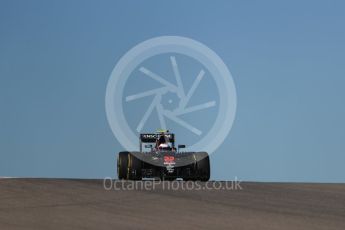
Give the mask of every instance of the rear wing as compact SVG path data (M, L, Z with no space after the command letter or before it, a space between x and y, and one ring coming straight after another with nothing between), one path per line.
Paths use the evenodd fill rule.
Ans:
M160 134L150 133L146 133L148 134L140 134L140 142L143 143L155 143L156 141L160 135L164 135L168 140L169 142L173 143L175 142L175 138L174 134L170 133Z

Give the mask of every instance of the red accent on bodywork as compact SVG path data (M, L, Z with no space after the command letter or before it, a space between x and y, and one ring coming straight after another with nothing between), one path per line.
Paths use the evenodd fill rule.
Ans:
M174 162L175 158L174 156L164 156L164 162Z

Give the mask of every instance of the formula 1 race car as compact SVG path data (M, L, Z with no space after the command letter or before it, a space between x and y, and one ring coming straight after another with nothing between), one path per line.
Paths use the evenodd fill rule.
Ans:
M144 178L158 178L162 180L173 180L175 179L208 181L210 177L210 162L208 153L204 152L184 152L179 150L186 147L183 145L178 145L177 150L175 147L175 135L166 131L160 131L156 133L152 133L140 134L140 152L119 152L117 160L117 171L119 179L128 180L141 180ZM147 150L149 151L143 151L143 147Z

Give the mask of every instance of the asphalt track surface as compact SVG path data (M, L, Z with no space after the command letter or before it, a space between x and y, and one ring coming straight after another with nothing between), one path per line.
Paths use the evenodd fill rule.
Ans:
M149 182L147 190L139 184L135 190L126 190L122 188L130 188L128 182L122 186L121 182L116 182L116 189L105 190L103 186L103 180L32 179L0 179L0 229L36 229L161 229L290 229L345 229L345 184L312 184L290 183L240 183L242 189L232 190L228 183L228 189L202 189L206 185L200 182L201 190L195 186L194 190L187 190L186 182L165 182L164 189L162 184L156 184L153 190L153 182ZM217 182L217 186L225 186L225 182ZM179 183L180 189L175 189ZM190 183L188 188L193 187ZM110 181L107 186L111 185Z

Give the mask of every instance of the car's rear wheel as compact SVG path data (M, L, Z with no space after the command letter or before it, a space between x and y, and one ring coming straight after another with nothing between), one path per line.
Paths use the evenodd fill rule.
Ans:
M127 178L128 164L128 160L129 152L120 152L117 159L117 169L118 179L123 179L125 180L129 178Z
M128 158L127 179L132 180L141 180L142 178L142 161L136 157L136 156L131 153L129 153Z
M208 181L210 178L210 164L209 155L205 152L199 152L194 154L196 161L196 179L202 181Z

